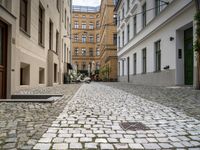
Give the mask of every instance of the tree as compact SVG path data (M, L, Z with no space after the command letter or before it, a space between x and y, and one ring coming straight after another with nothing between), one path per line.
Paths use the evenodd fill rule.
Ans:
M197 11L195 16L196 26L196 40L194 46L194 50L196 51L197 57L197 83L196 88L199 89L200 89L200 0L195 0L196 5L196 9Z

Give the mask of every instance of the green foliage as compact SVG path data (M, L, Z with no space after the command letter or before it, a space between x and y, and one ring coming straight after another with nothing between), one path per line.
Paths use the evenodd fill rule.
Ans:
M196 22L197 27L196 28L196 40L193 47L195 49L193 50L199 53L200 51L200 41L199 43L200 37L200 11L198 11L194 17L194 18Z

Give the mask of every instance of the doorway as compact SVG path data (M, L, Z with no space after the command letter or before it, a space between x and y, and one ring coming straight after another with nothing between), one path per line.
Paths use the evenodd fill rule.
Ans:
M184 31L184 68L185 72L184 70L184 75L185 85L193 85L193 61L194 57L193 50L193 28L190 28Z
M1 21L0 22L0 99L5 99L6 97L6 80L7 64L7 25L5 24Z

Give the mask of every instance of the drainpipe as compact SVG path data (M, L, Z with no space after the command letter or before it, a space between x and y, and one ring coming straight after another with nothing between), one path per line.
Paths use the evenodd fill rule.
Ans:
M198 50L197 55L197 80L196 89L200 89L200 50ZM195 12L199 12L200 10L200 0L195 0L196 9L197 11ZM195 40L200 40L200 39L197 39ZM196 37L198 38L198 36Z

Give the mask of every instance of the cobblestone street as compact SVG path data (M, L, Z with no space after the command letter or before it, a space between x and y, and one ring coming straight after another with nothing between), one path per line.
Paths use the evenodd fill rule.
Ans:
M186 115L176 109L164 106L155 102L149 101L134 95L112 87L97 83L92 83L90 84L83 84L76 94L67 104L63 111L52 123L48 129L37 142L33 149L165 149L188 148L193 148L200 149L200 121ZM123 130L119 124L123 122L140 122L147 126L150 130L139 130L135 131L127 130Z
M200 120L200 91L195 89L191 87L165 87L142 85L137 85L129 83L124 83L112 82L106 83L106 82L102 84L104 84L127 92L137 96L141 97L150 101L153 101L169 107L172 107L184 112L188 115L194 117L199 120Z
M32 149L32 148L47 129L56 118L62 111L65 106L80 86L80 84L73 84L71 85L66 85L51 87L47 87L32 89L27 89L19 91L17 94L65 94L65 98L57 102L51 103L24 103L20 102L12 103L7 103L1 102L0 105L0 149Z

